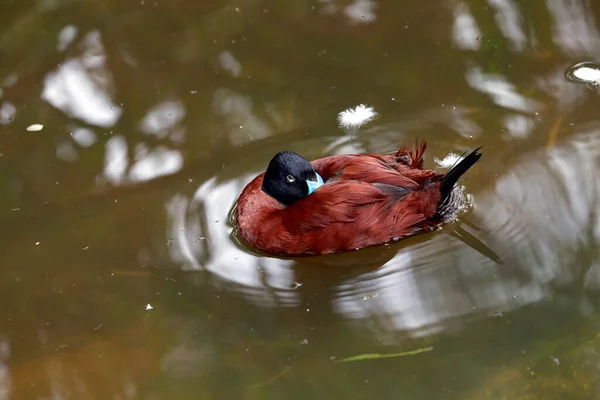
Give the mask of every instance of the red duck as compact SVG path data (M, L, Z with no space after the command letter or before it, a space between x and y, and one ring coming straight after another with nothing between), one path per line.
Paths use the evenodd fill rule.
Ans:
M239 233L248 244L267 253L280 256L294 256L317 255L347 251L390 242L436 228L446 222L443 212L457 181L481 156L479 148L469 154L444 174L422 169L422 157L427 144L423 143L410 150L404 146L393 155L367 154L330 156L310 162L296 153L286 151L276 154L270 162L266 171L258 176L246 186L239 197L236 214Z

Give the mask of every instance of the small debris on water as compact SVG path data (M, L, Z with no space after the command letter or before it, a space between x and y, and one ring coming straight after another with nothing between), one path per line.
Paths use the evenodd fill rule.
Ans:
M299 343L303 345L304 345L308 344L308 340L306 339L303 340Z
M302 286L303 284L299 282L294 282L292 285L292 289L296 289Z
M44 126L41 124L32 124L25 129L28 131L33 132L40 131L42 130Z
M153 310L154 307L150 304L148 303L145 308L147 311L152 310Z
M38 246L39 246L41 242L37 241L39 242L35 242L35 245Z

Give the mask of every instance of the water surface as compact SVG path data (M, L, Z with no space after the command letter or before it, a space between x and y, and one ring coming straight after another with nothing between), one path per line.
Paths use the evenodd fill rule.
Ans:
M354 0L205 2L179 1L4 1L0 6L0 349L0 400L28 399L367 398L445 399L589 399L599 397L600 190L597 183L600 155L599 95L593 76L600 60L600 3L585 1L449 1L439 2ZM483 145L484 156L462 183L473 204L456 221L436 232L353 253L293 261L262 256L236 242L229 214L241 190L279 149L299 152L309 159L353 152L388 152L417 139L427 139L426 167L442 169L433 161ZM373 106L379 117L356 130L338 127L338 113L361 104ZM392 354L424 348L432 350L404 357L337 363L342 358L371 353Z

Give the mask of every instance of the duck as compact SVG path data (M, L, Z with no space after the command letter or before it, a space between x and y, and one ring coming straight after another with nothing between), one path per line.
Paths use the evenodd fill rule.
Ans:
M388 244L410 236L434 230L448 222L449 209L455 207L450 199L458 181L481 157L481 146L465 156L445 173L423 168L423 158L427 143L423 141L409 149L405 144L393 154L349 154L335 155L309 161L295 152L281 151L270 160L266 169L246 185L239 196L235 212L237 231L243 240L251 247L269 255L284 257L314 256L353 251L372 246Z

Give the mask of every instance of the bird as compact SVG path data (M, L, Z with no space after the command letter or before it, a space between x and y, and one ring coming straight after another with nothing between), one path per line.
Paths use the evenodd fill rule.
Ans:
M454 205L450 199L457 182L482 156L481 146L465 156L445 173L423 168L423 158L427 143L417 141L412 149L405 144L393 154L347 154L328 156L311 162L295 152L281 151L270 160L266 169L245 186L238 198L235 211L236 228L239 235L249 246L269 255L281 257L305 257L346 252L397 241L404 238L436 229L446 223Z

